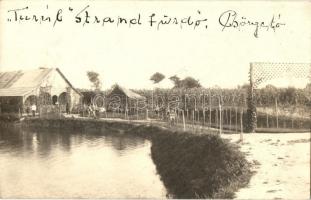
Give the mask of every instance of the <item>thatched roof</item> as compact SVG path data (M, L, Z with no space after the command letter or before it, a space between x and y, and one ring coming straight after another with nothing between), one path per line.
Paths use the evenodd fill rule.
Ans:
M117 85L114 85L111 91L108 96L112 95L113 94L118 90L125 94L128 98L135 99L145 99L145 97L138 94L131 90L120 86L116 84Z

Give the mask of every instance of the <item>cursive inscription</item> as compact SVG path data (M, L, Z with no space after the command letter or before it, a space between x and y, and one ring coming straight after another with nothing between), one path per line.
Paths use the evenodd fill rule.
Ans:
M259 36L259 30L263 29L267 31L271 30L275 31L281 27L281 26L285 26L285 23L282 23L278 21L279 19L280 21L281 15L279 14L277 15L277 19L274 15L272 16L270 21L254 21L250 20L243 16L239 17L237 12L233 10L227 10L220 15L219 19L219 23L222 27L222 31L229 28L237 29L241 32L242 28L250 27L254 27L254 31L253 33L256 38L260 37Z
M134 26L145 26L157 30L161 30L169 27L183 29L187 28L194 30L208 30L208 23L213 23L203 14L201 10L197 10L190 15L181 15L175 16L168 13L162 14L154 12L149 13L139 12L133 14L126 17L119 15L106 15L103 13L97 13L93 10L90 9L91 5L87 5L81 8L76 8L69 6L69 7L49 9L49 5L46 5L44 9L39 9L31 10L29 6L27 6L20 8L11 9L7 11L8 14L7 21L11 23L17 22L18 24L25 23L50 24L54 27L59 23L71 23L80 25L83 27L94 25L105 27L116 26L114 27L125 26L130 28ZM287 24L281 21L281 14L272 14L270 20L252 20L251 18L240 15L234 10L226 10L219 15L218 22L218 26L220 25L222 31L233 31L231 30L246 31L251 28L254 37L258 38L261 31L269 31L271 30L275 32Z

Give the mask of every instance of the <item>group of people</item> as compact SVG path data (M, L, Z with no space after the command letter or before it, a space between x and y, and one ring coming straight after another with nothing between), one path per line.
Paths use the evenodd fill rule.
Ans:
M90 105L84 105L84 107L88 114L88 117L92 117L97 118L99 117L100 113L105 113L106 111L107 110L103 107L98 107L92 104Z
M27 106L26 109L27 116L31 115L30 114L31 111L31 114L34 118L35 116L37 111L37 107L36 104L32 104L31 106Z
M36 116L37 110L37 105L34 103L29 106L26 106L26 112L27 116L31 116L30 115L34 117ZM70 107L69 103L66 103L66 113L69 114L70 114ZM57 103L56 105L58 105Z
M176 111L174 110L167 109L166 115L167 115L168 122L172 125L176 123L177 121L177 116L178 118Z

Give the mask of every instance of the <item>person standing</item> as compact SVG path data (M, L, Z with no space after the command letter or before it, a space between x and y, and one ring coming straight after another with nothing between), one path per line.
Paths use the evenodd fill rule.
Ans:
M30 106L26 106L26 113L28 117L30 113Z
M70 109L68 101L66 104L66 114L70 114Z
M33 117L35 117L35 115L37 108L35 104L34 103L31 107Z

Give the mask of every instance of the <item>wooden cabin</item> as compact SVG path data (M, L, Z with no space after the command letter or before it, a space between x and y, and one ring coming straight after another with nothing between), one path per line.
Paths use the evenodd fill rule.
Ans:
M107 96L107 110L110 111L117 111L115 110L121 111L128 110L129 112L133 111L133 113L136 109L136 106L143 107L146 100L146 97L140 95L129 89L120 86L116 84L112 87L111 91Z

